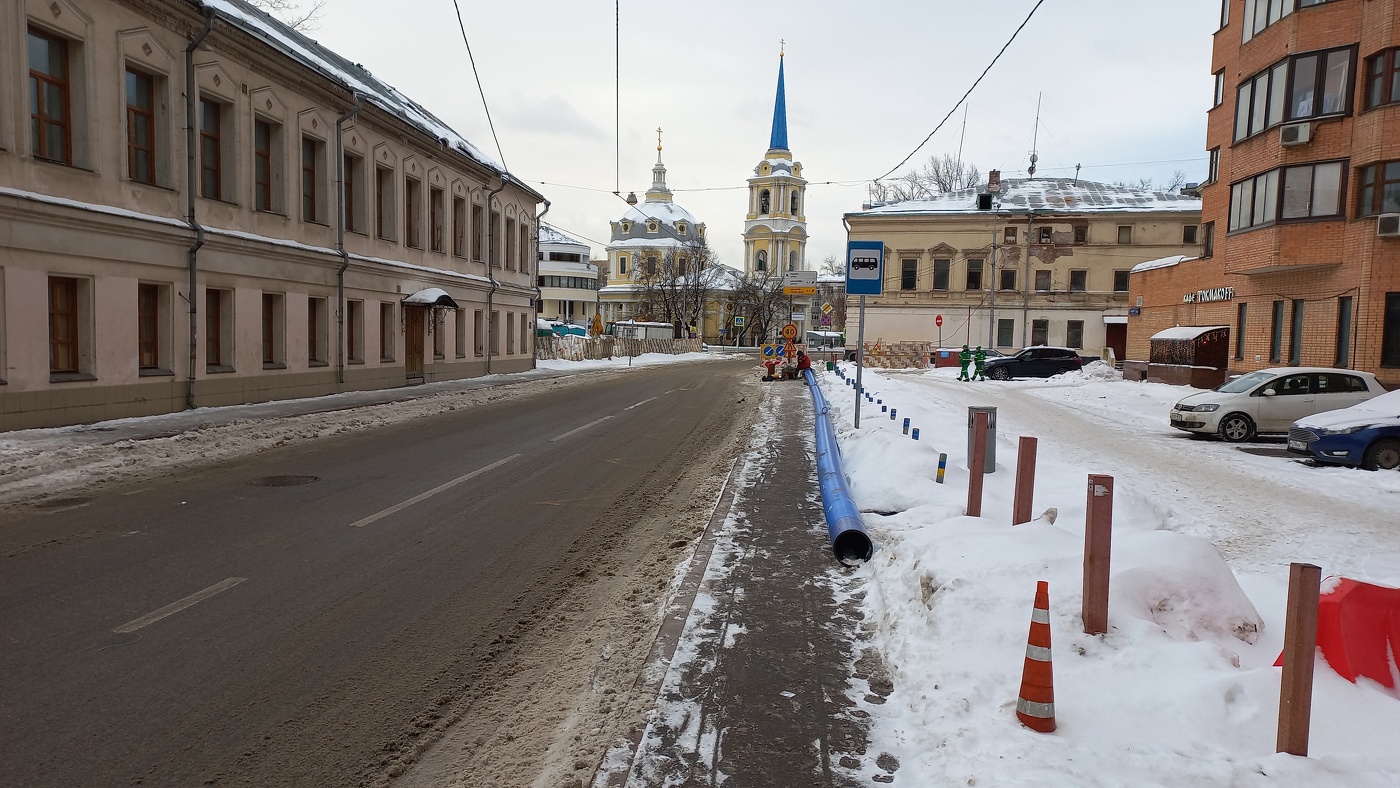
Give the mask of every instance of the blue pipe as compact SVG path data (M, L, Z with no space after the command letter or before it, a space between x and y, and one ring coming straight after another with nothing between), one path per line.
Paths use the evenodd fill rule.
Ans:
M816 382L812 369L803 370L803 375L812 395L816 417L816 452L820 490L832 548L837 560L843 564L852 559L869 560L873 554L873 544L864 529L860 513L848 491L846 477L841 465L839 448L829 417L829 409Z

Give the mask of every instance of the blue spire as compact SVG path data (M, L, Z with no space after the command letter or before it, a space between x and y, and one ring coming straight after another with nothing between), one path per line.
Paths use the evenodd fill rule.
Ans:
M783 61L783 55L780 54L780 65L770 143L770 150L788 150Z

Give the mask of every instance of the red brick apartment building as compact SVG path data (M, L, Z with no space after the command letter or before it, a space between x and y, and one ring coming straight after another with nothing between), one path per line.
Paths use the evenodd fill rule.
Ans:
M1207 115L1208 179L1201 188L1205 247L1201 259L1168 259L1139 266L1131 276L1126 376L1183 381L1179 371L1150 364L1152 335L1175 326L1228 326L1228 365L1231 373L1285 365L1348 367L1373 372L1388 388L1400 388L1400 0L1222 0L1220 23L1213 45L1214 105Z

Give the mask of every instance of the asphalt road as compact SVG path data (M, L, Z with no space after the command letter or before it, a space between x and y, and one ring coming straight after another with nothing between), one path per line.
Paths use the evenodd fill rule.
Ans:
M577 602L623 592L639 611L654 609L665 585L643 576L628 590L630 566L646 563L664 576L691 533L677 534L663 515L680 511L697 478L723 477L742 443L752 360L644 369L513 397L388 428L294 444L221 465L127 487L95 490L86 504L57 512L15 508L0 515L0 786L180 785L295 786L383 785L406 770L429 745L480 707L563 629L582 643ZM495 775L477 784L526 784L533 765L526 759L516 777ZM567 706L573 699L516 697L512 702Z

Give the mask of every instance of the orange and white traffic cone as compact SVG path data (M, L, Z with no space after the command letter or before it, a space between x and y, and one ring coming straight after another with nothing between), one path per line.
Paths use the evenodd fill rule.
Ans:
M1023 671L1023 677L1017 704L1017 717L1027 728L1047 734L1056 730L1054 706L1048 599L1048 582L1038 581Z

